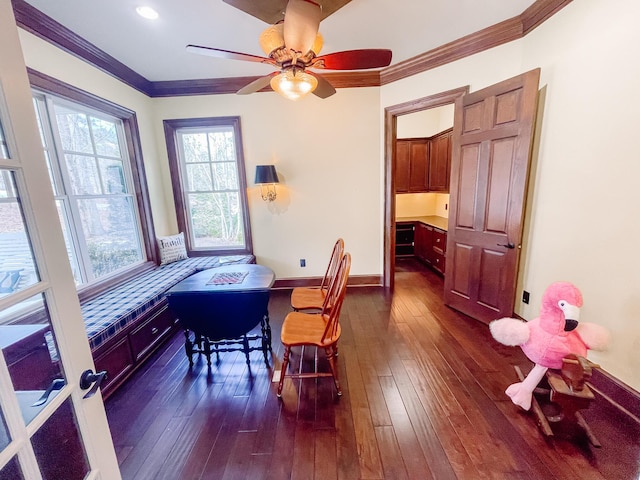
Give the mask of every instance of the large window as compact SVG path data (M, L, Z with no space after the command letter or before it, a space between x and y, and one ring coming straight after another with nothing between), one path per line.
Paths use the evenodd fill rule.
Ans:
M239 121L239 117L225 117L179 120L168 120L164 121L179 226L186 234L188 248L192 254L227 253L251 253L251 246L246 194L246 182Z
M35 94L34 103L55 197L76 284L92 283L97 279L110 275L146 260L141 235L140 221L136 206L122 122L118 119L77 104L43 94Z

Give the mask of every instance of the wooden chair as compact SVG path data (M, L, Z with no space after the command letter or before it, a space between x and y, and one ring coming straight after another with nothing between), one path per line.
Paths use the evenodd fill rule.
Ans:
M328 376L333 376L338 396L343 395L339 383L336 363L337 345L341 332L339 317L346 291L347 281L351 264L351 255L347 253L342 256L335 276L329 287L321 312L317 313L291 312L285 318L281 332L281 340L285 348L283 362L278 385L277 396L281 397L285 375L294 378L314 378ZM329 363L330 373L317 373L317 361L314 373L286 374L291 350L295 346L311 346L324 348Z
M318 310L322 309L330 284L336 273L339 264L344 254L344 242L341 237L335 243L329 263L321 284L319 287L298 287L293 289L291 296L291 306L295 311Z

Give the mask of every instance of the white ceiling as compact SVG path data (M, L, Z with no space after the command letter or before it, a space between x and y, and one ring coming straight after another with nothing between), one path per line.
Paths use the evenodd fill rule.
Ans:
M263 56L257 38L268 24L218 0L28 0L27 2L151 81L180 80L263 75L273 70L270 66L248 62L207 57L185 52L185 46L189 43ZM323 53L362 48L387 48L393 51L392 65L474 32L520 14L535 1L531 0L353 0L321 23L320 30L324 38ZM147 20L137 15L134 8L146 4L158 11L160 18L154 21Z

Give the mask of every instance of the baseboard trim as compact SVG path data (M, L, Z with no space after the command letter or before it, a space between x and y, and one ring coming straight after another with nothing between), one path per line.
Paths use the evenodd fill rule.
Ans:
M637 391L602 369L593 369L592 377L588 383L593 390L620 411L640 425L640 392Z
M272 288L275 289L290 289L298 287L316 287L320 285L323 277L305 277L303 278L277 279ZM371 286L382 287L382 276L378 275L370 275L354 276L350 275L348 279L348 286Z

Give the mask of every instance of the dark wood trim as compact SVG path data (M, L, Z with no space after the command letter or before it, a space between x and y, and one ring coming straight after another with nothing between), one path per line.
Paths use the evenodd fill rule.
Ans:
M147 94L151 88L151 82L121 62L43 13L23 0L12 0L13 9L16 20L18 26L84 61L141 92Z
M300 277L302 278L278 279L276 280L272 288L275 289L290 289L298 287L318 287L322 281L322 277ZM349 276L348 281L348 286L382 286L382 276L378 275L363 275L361 276Z
M395 243L395 160L395 147L397 136L397 117L413 113L454 103L457 98L469 93L469 86L465 86L391 106L385 108L384 118L385 186L384 231L384 255L383 286L392 290L394 285Z
M141 92L151 97L227 94L232 94L258 77L238 77L169 81L150 81L108 54L22 0L12 0L17 26L79 58ZM378 71L330 72L320 72L336 88L346 88L380 86L420 73L523 37L571 2L571 0L537 0L520 15L466 36L394 65ZM260 91L271 91L269 86Z
M597 368L593 370L592 378L589 383L592 388L600 395L623 413L636 422L640 424L640 393L607 372Z
M168 119L163 121L174 200L179 231L185 232L185 240L188 256L222 255L233 254L253 254L252 243L251 224L249 214L248 202L246 194L247 185L242 136L240 124L240 117L234 116L227 117L213 117L178 119ZM179 164L179 153L176 138L177 130L181 128L198 127L210 127L219 125L230 126L234 128L241 208L243 212L245 239L245 248L229 250L218 249L214 250L195 250L191 244L187 220L187 208L182 189L182 173Z
M233 94L256 79L260 76L252 76L250 77L238 77L206 79L171 81L161 81L151 82L151 88L147 95L153 97L167 97L200 95ZM348 88L380 86L380 71L368 71L366 72L342 72L320 73L336 88ZM268 86L258 91L263 92L272 92L272 87Z
M157 263L158 257L156 250L155 232L145 172L144 162L140 140L136 113L133 111L35 70L28 67L27 71L31 87L42 92L72 101L118 118L122 121L125 134L127 150L129 156L137 206L140 216L142 232L142 240L148 262L137 266L123 273L95 283L79 290L80 301L86 300L107 290L113 286L134 277Z
M410 76L435 68L514 40L522 38L522 25L518 16L458 39L384 69L381 72L381 84L385 85Z
M520 15L523 27L523 35L526 35L560 10L569 4L573 0L537 0Z
M380 72L381 84L384 85L441 66L523 37L571 2L571 0L538 0L522 14L453 41L384 69Z

